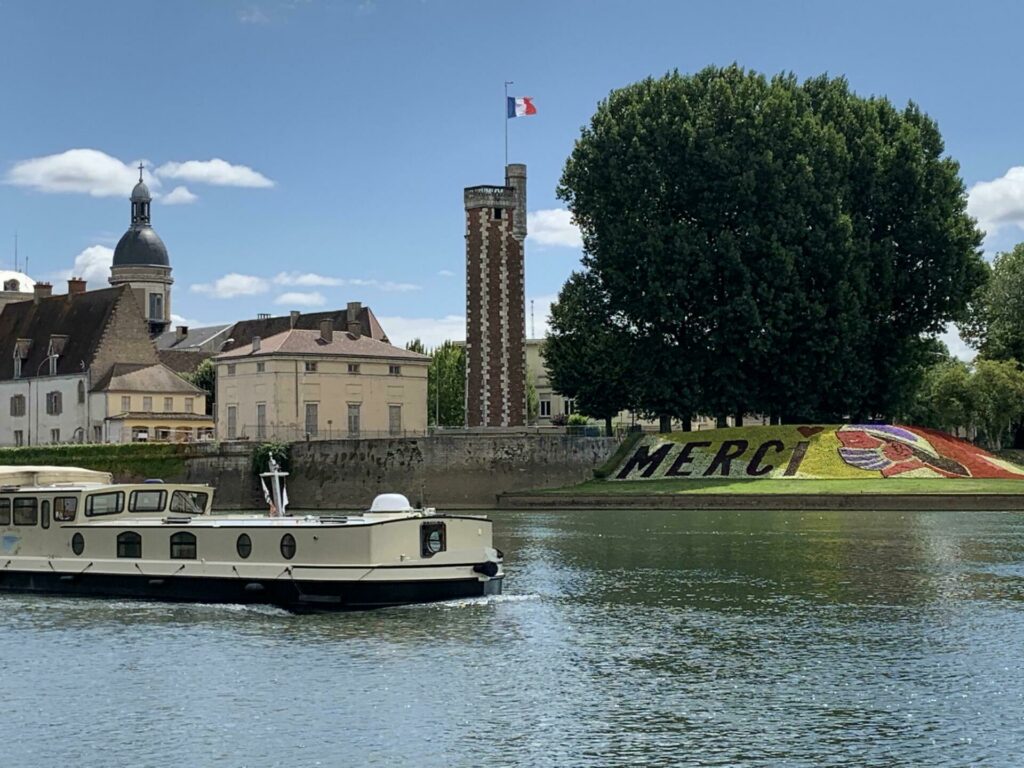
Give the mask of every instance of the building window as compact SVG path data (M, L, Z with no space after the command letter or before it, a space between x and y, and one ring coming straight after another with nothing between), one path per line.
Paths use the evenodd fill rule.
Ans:
M143 399L143 411L148 413L153 411L153 404L152 397L146 395Z
M185 413L194 413L194 398L188 397L185 400Z
M401 376L401 365L389 365L389 375L396 376Z
M54 498L53 513L54 520L58 522L70 522L74 521L76 516L78 497L68 496L70 497L58 497Z
M10 415L16 417L24 416L26 412L26 400L25 395L15 395L10 398Z
M356 403L348 403L347 416L348 436L352 437L358 437L360 432L360 404Z
M87 497L85 514L88 516L100 516L120 513L124 507L124 492L109 492L105 493L94 494Z
M229 405L227 408L227 439L235 439L237 436L237 406L233 405Z
M122 533L117 536L117 558L142 558L142 539L141 535L135 532L128 531Z
M24 446L24 432L21 430L14 430L14 442L16 447Z
M71 542L71 547L73 552L76 556L80 556L84 552L85 544L84 538L81 533L76 532L73 536Z
M551 417L551 401L546 399L539 401L539 415L543 417Z
M162 321L164 319L163 302L163 298L162 294L156 293L151 293L149 296L149 308L150 320Z
M266 435L266 403L257 403L256 408L256 417L257 439L265 439Z
M121 396L121 410L125 413L130 412L131 408L131 400L130 396Z
M77 386L78 396L78 404L85 404L85 384L83 381L79 381Z
M16 526L37 526L38 518L37 500L34 498L15 498L13 501L13 524Z
M11 500L6 498L4 499L0 499L0 526L8 526L11 522Z
M305 431L308 436L315 436L318 432L318 403L305 403Z
M246 559L251 555L252 549L252 544L250 536L242 532L238 537L236 541L236 550L240 558Z
M265 372L265 362L257 362L256 365L256 371L257 373L261 373Z
M389 435L400 435L402 430L401 405L388 405L389 421Z
M292 559L296 552L296 542L294 538L291 534L285 534L282 538L280 544L280 550L283 557L288 560Z
M503 208L492 208L492 220L501 220L503 217Z
M48 358L49 365L48 366L50 376L55 376L57 371L57 364L58 356L51 354Z
M360 374L360 364L350 363L347 366L347 372L350 374Z
M17 379L22 377L22 358L17 355L17 349L14 359L14 372L13 377Z
M50 442L54 444L60 443L60 431L57 427L50 430Z
M304 369L306 373L313 372L317 372L317 362L306 361L304 364Z
M228 364L227 366L226 375L230 376L234 376L236 372L236 364Z
M50 415L60 415L62 412L62 394L58 391L48 392L46 398L46 412Z
M569 416L575 412L575 403L573 399L566 398L564 401L564 413Z
M173 412L173 397L165 397L163 401L163 408L164 412Z
M170 559L196 559L197 555L197 549L196 538L194 534L187 532L180 532L173 534L170 538Z
M93 427L94 433L94 443L102 443L103 439L102 426L97 425Z

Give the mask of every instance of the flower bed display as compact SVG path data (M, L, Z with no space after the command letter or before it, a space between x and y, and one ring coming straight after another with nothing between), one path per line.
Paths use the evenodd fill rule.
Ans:
M838 479L919 477L1024 479L1024 471L969 443L939 431L916 427L873 424L869 425L804 425L721 429L699 432L645 435L609 476L609 480L686 479Z

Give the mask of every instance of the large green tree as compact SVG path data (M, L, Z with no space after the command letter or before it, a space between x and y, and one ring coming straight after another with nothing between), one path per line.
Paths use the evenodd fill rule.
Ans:
M553 390L575 400L577 409L588 416L604 420L607 434L612 435L612 418L631 404L629 385L635 375L630 337L620 315L611 309L607 296L592 273L574 273L560 291L557 301L551 306L550 329L542 349L542 353Z
M971 304L967 320L960 325L961 335L985 358L999 360L1015 359L1024 361L1024 244L1018 244L1010 251L997 254L993 260L988 281L978 290Z
M593 280L639 352L632 377L640 410L686 418L694 411L719 415L756 411L793 420L891 415L915 397L908 380L927 350L921 339L960 317L971 294L984 279L979 233L965 210L965 194L956 163L946 156L936 124L913 105L898 109L885 99L857 97L843 79L818 78L801 83L791 75L766 78L734 66L648 79L611 93L582 132L566 164L559 188L583 234L585 275Z
M1024 377L1015 360L999 361L979 359L975 363L975 370L971 382L971 390L979 427L989 448L996 451L1002 448L1004 438L1013 432L1014 425L1019 424L1024 416Z

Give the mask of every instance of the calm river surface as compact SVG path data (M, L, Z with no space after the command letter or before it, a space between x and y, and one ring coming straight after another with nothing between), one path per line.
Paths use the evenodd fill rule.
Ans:
M1019 766L1024 764L1024 515L1000 513L604 512L496 513L496 544L507 552L507 594L499 598L344 615L299 617L272 609L154 604L0 596L0 689L4 708L1 766L606 766L645 765L790 766Z

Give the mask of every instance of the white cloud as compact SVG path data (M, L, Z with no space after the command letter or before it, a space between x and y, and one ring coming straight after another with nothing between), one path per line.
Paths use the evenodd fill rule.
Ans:
M447 269L443 269L438 272L438 276L445 277L454 277L456 272Z
M421 339L426 347L435 347L447 340L465 340L465 317L460 315L448 315L441 318L413 318L398 316L379 317L379 321L393 344L401 346L416 338Z
M280 272L273 278L273 282L281 285L310 287L317 286L338 286L342 285L346 282L339 278L325 276L314 273L284 272Z
M579 248L583 247L579 228L573 223L571 213L565 209L550 209L528 212L527 217L528 238L540 245Z
M949 324L944 332L939 335L939 339L944 342L952 355L957 358L966 362L970 362L976 357L977 352L972 348L961 338L957 329L954 324Z
M189 287L191 291L209 296L213 298L226 299L242 296L257 295L269 291L268 281L260 277L235 273L229 273L211 283L205 284L194 284Z
M307 307L323 306L327 301L326 297L320 292L287 292L280 295L275 299L275 303L281 305L285 305Z
M161 202L166 205L170 205L189 204L197 200L198 196L194 194L184 186L177 186L163 197Z
M5 182L12 185L49 193L76 193L99 197L127 197L138 179L138 170L134 164L128 164L99 150L78 148L59 153L16 162L3 178ZM155 191L161 185L147 172L143 173L146 181Z
M248 166L232 164L218 158L206 161L190 160L182 163L168 162L158 167L153 173L161 177L220 186L228 186L258 188L274 187L274 182Z
M270 23L270 18L262 9L257 6L251 6L247 8L239 10L238 15L239 21L244 24L265 25Z
M344 284L359 287L365 287L374 288L386 292L408 292L421 290L422 286L410 283L404 283L389 281L381 281L374 279L352 279L344 281Z
M102 245L93 245L86 248L75 256L72 267L55 273L57 279L65 280L71 277L79 277L87 281L87 288L92 289L107 287L114 253L113 249Z
M185 326L189 328L198 328L213 325L218 325L224 323L212 322L208 322L192 318L191 319L171 312L170 319L172 326Z
M989 181L978 182L969 189L967 211L978 220L980 226L989 236L1002 226L1013 225L1024 227L1024 166L1017 166L1009 169L1002 177Z

